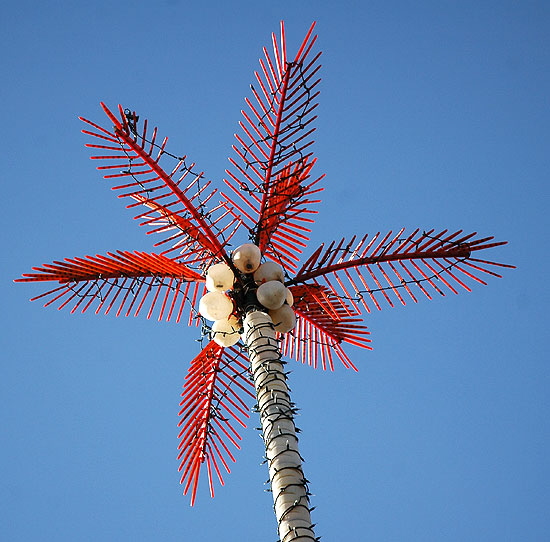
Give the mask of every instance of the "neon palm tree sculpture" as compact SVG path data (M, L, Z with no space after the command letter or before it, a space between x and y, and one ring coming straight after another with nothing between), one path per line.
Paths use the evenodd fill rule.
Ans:
M318 95L319 53L313 53L316 38L313 24L292 60L287 57L283 23L279 41L273 34L273 54L266 50L241 122L224 192L218 194L187 159L167 152L167 139L158 139L156 128L149 133L147 121L140 124L137 114L119 106L117 115L101 104L110 122L107 128L84 119L99 166L131 209L138 209L136 218L153 233L161 235L160 254L124 251L54 262L37 268L17 281L56 281L57 287L37 297L74 311L95 308L95 312L157 316L159 320L180 322L185 308L191 310L187 322L202 325L210 340L192 361L182 394L179 455L182 489L194 504L201 470L205 466L212 497L216 478L223 485L222 470L228 471L240 438L237 428L249 417L246 399L255 398L261 421L280 540L315 540L310 514L308 486L303 474L293 418L295 411L288 392L282 356L333 371L336 357L348 368L357 369L342 347L344 343L370 349L367 329L362 323L361 314L410 298L416 303L418 293L430 298L433 292L469 290L468 279L484 284L483 275L501 276L491 269L497 266L512 267L472 257L483 250L505 244L471 233L428 230L357 236L320 246L299 266L301 252L306 246L322 177L311 177L315 161L310 150ZM239 234L244 244L232 249ZM159 163L174 160L170 169Z

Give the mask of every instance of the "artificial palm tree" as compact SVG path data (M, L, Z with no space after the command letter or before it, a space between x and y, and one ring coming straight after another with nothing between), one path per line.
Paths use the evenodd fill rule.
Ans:
M333 370L336 357L348 368L357 369L343 348L344 343L370 349L368 333L361 314L423 295L470 290L468 280L484 284L483 275L499 276L493 267L511 267L475 257L480 251L505 244L476 234L431 230L356 236L319 246L300 264L302 250L306 248L323 177L311 177L315 162L311 149L319 82L319 61L313 23L294 57L287 57L284 26L281 22L280 40L273 35L273 53L266 50L241 122L223 193L214 190L192 163L167 151L167 138L160 139L136 113L120 106L116 114L101 104L110 122L106 128L84 118L87 133L103 172L149 232L160 235L160 254L122 251L55 262L38 267L17 281L56 281L57 287L33 299L46 298L47 303L84 312L94 306L96 312L157 316L159 320L180 322L188 309L188 324L201 324L209 340L191 363L182 394L179 455L182 489L194 504L201 470L205 466L212 497L216 478L223 485L222 470L228 471L240 438L238 429L249 416L248 398L255 398L261 422L280 541L316 540L311 522L307 481L304 477L293 418L295 411L286 382L283 356L317 367Z

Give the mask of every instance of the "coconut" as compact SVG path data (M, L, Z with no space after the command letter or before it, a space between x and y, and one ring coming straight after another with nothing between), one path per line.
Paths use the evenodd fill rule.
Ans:
M221 346L227 347L232 346L238 342L240 338L239 332L242 326L238 318L231 316L228 318L215 321L211 328L212 332L212 337L215 342Z
M259 267L261 259L261 253L259 247L251 243L247 243L238 247L233 253L232 258L236 268L245 273L253 273Z
M269 313L275 327L275 331L282 333L287 333L295 327L296 323L296 317L294 312L290 306L286 304L279 308L275 310L270 310Z
M275 262L271 261L266 262L262 263L254 273L254 279L257 284L261 284L265 282L270 281L276 280L284 283L284 271L282 267Z
M235 279L233 272L227 264L223 263L217 263L208 268L206 276L206 287L208 291L224 291L232 288Z
M199 312L205 319L213 321L227 319L233 311L233 301L223 293L219 291L213 291L205 294L199 301Z
M294 302L294 297L291 290L287 288L286 291L286 303L291 307L293 306Z
M258 302L263 306L269 309L277 309L281 307L285 301L286 297L286 288L280 281L272 281L266 282L259 286L256 292Z

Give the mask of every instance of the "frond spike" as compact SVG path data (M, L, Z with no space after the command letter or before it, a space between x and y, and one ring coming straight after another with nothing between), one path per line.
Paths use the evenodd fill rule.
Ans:
M327 248L321 246L315 250L294 278L287 282L287 286L324 283L336 297L349 301L357 311L360 306L354 301L361 300L363 308L370 312L364 296L369 296L377 308L382 309L374 294L381 294L389 306L393 307L394 303L388 294L392 292L403 306L405 302L400 290L405 292L417 303L412 287L416 286L431 300L431 295L424 285L428 285L443 297L446 290L456 294L461 290L471 291L470 286L458 277L454 270L481 284L485 284L479 274L499 275L486 268L486 265L506 266L495 262L484 261L484 266L478 265L472 255L481 250L501 246L505 242L493 242L493 237L477 237L477 233L463 234L461 230L451 233L446 229L438 232L434 229L423 231L417 229L406 237L402 229L392 236L392 231L381 237L378 232L365 247L366 234L356 246L354 236L348 243L345 239L331 242ZM369 285L362 272L366 272L373 286ZM405 271L406 277L399 272L396 263ZM331 277L335 277L339 287L332 284ZM358 281L350 274L353 269Z
M242 427L247 427L242 417L249 417L242 407L238 407L237 402L228 397L228 383L238 383L242 394L250 399L254 397L252 384L248 376L248 372L243 370L246 360L240 351L235 348L223 348L211 340L192 361L187 375L182 394L179 426L181 430L178 436L180 440L178 458L180 462L179 471L183 472L180 482L184 487L183 491L186 495L191 489L191 504L194 504L202 465L206 463L210 494L214 496L212 465L219 481L223 485L223 477L218 466L218 461L222 463L226 471L230 472L227 460L234 462L235 458L226 442L239 449L238 441L242 438L229 419L237 421ZM232 395L244 406L244 399L238 396L235 389L231 388Z
M260 71L254 73L259 85L258 91L252 86L252 93L256 103L247 98L246 102L251 114L243 111L244 120L240 125L245 137L235 134L238 144L234 148L244 165L239 165L235 160L229 159L237 171L236 175L229 171L225 183L254 210L247 219L254 236L254 242L273 259L278 259L276 254L284 251L283 235L278 235L278 230L291 220L300 220L313 202L307 197L314 192L313 186L305 183L315 162L305 150L314 142L310 139L314 131L312 124L316 117L312 113L316 106L318 91L314 90L320 80L315 78L318 68L319 53L310 61L309 56L316 38L312 35L315 24L311 25L292 62L288 62L284 24L281 24L280 39L272 35L272 53L264 48L264 58L260 60ZM294 271L296 265L291 263L299 253L294 249L282 259L286 271ZM258 182L254 181L252 191L242 192L242 178L246 184L251 182L250 169L258 176ZM291 235L291 239L284 238L296 247L299 240ZM235 203L227 197L224 204L229 208Z
M180 157L170 154L166 149L168 138L163 138L160 144L156 142L157 138L157 128L153 129L152 136L148 136L148 122L144 121L142 127L138 128L138 117L135 113L118 106L118 118L102 101L101 106L113 126L110 130L83 118L84 122L93 127L98 132L82 131L92 137L118 144L118 148L114 145L107 146L115 153L92 156L94 160L112 162L101 165L97 168L104 171L118 170L118 172L106 174L105 179L131 178L134 182L112 187L116 190L129 190L119 195L124 198L129 197L135 201L128 206L142 205L149 209L149 218L158 217L157 222L164 222L168 228L155 231L162 232L172 229L181 231L186 241L178 247L184 260L202 262L205 267L214 261L225 260L228 264L232 264L224 248L224 244L219 238L219 230L214 228L215 219L206 208L206 203L213 196L212 191L204 197L203 192L208 183L200 184L204 174L193 172L194 164L188 166L185 157ZM167 157L175 160L175 164L166 172L159 162ZM186 188L182 189L179 184L189 174L194 174L194 181ZM89 144L92 149L101 146ZM144 224L152 224L153 220Z
M167 322L171 319L172 309L167 314L165 308L170 294L174 295L172 306L189 283L203 284L204 280L203 276L183 264L161 255L153 253L121 251L104 255L100 255L72 258L33 268L34 273L26 273L14 282L58 282L60 286L46 292L32 300L49 297L45 307L60 301L59 309L69 306L71 302L76 301L69 312L74 313L84 304L82 312L86 312L92 305L97 304L95 313L99 313L106 305L105 314L109 314L114 309L116 302L120 301L115 313L117 317L126 309L126 317L130 314L137 301L141 299L135 314L137 316L150 292L154 290L155 295L148 312L148 318L152 315L158 299L163 299L159 319L164 319L165 313ZM195 305L191 303L190 310L194 310Z

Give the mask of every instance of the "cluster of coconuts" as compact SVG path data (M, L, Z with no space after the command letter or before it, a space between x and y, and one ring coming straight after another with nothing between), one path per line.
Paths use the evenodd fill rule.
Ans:
M296 319L293 309L293 297L291 291L284 286L284 271L280 265L271 261L261 262L261 253L257 245L246 243L237 248L232 255L233 266L243 275L239 279L239 284L244 284L255 291L256 299L259 305L269 313L277 332L282 333L287 333L295 327ZM216 263L208 268L206 275L206 288L208 292L199 301L199 313L206 319L214 322L211 328L213 340L218 344L225 347L235 345L240 338L240 331L242 327L240 306L236 308L231 292L237 280L233 271L226 263Z

